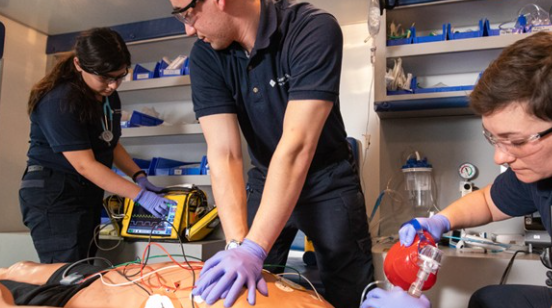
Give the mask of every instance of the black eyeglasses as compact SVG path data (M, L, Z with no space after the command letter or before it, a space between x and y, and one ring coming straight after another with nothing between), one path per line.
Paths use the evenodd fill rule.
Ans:
M190 9L192 9L196 6L197 0L192 0L188 5L183 8L179 9L174 9L171 13L176 19L185 24L190 24L191 22L190 13Z
M101 75L98 74L97 76L99 76L103 82L107 83L108 84L114 82L119 82L123 80L128 74L129 72L128 67L124 73L118 76Z
M119 82L121 81L128 75L129 71L128 66L126 69L124 73L118 76L116 76L104 75L99 73L94 70L87 69L81 66L81 67L84 71L88 73L96 76L103 82L107 84L109 84L115 82Z

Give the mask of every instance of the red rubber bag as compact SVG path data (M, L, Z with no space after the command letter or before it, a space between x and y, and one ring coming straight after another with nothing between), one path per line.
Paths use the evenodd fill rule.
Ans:
M395 243L388 252L384 261L384 272L389 282L395 286L399 286L404 290L408 290L413 282L416 281L416 277L419 270L418 261L418 250L427 245L436 246L434 240L428 232L424 231L425 240L420 241L419 237L417 234L411 246L406 247L401 245L400 242ZM435 284L437 271L435 274L431 274L425 282L422 289L423 291L430 289Z

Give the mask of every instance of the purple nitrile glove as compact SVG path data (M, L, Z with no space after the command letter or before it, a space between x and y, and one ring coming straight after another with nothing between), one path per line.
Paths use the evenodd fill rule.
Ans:
M221 298L225 298L224 307L231 307L234 303L241 292L244 285L248 288L248 304L255 305L256 292L257 288L261 294L268 296L268 290L266 282L262 276L263 263L267 255L263 248L251 240L245 239L239 247L219 252L205 262L196 286L192 292L194 296L201 296L209 306Z
M175 201L164 198L158 195L153 192L142 189L134 200L134 202L138 203L149 212L153 215L157 217L162 219L168 214L170 205L176 205Z
M439 241L443 233L450 231L450 221L444 215L438 214L428 218L415 218L418 222L422 229L428 231L436 242ZM415 226L411 223L407 222L400 228L399 232L399 236L401 244L405 246L410 246L412 243L417 233Z
M141 176L143 177L138 177L136 180L137 185L142 189L158 193L162 191L163 188L156 186L149 181L146 176Z
M399 287L397 286L388 291L378 288L374 289L368 293L366 300L362 303L361 308L370 308L368 307L377 308L430 308L431 304L425 295L423 295L419 298L410 295Z

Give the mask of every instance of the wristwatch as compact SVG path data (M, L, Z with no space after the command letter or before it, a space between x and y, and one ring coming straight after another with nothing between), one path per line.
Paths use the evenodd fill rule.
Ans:
M231 241L226 244L225 249L226 250L227 250L233 249L238 247L243 243L240 241L238 241L234 239L231 240Z

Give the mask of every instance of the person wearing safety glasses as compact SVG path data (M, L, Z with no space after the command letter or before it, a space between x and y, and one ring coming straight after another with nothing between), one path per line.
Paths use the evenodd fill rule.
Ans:
M448 230L472 227L538 212L548 233L552 234L551 218L552 198L552 33L539 32L519 41L505 49L501 54L485 71L470 96L470 106L477 114L482 116L483 136L495 148L494 159L496 164L509 167L506 171L498 176L493 183L480 190L475 191L454 202L438 214L429 218L417 218L423 229L427 230L437 241ZM469 308L552 307L552 289L545 286L527 285L493 285L484 287L474 293L469 301ZM426 308L431 306L427 299L416 299L399 290L384 291L379 288L369 293L361 308L373 307L377 308L409 307ZM401 244L408 246L412 244L416 232L413 224L405 224L399 231ZM545 249L540 258L545 266L552 269L549 249Z
M29 229L41 263L72 262L95 255L97 248L90 243L96 235L94 231L100 222L104 190L133 200L139 203L154 216L161 218L168 214L168 205L176 202L160 197L155 192L162 190L149 182L144 171L139 168L119 142L121 134L121 103L116 90L128 72L131 60L126 44L118 33L107 28L96 28L83 32L77 37L74 50L64 55L46 76L32 88L28 104L28 111L31 123L27 166L24 173L19 194L20 205L24 223ZM113 163L137 183L132 183L110 170Z
M338 308L358 307L363 288L373 279L371 244L363 193L340 111L339 94L343 47L343 36L338 22L332 15L304 2L265 0L171 0L174 16L185 25L186 35L198 35L189 57L193 105L206 139L213 191L227 242L228 248L207 261L194 291L210 304L224 297L226 306L231 306L246 285L251 305L255 303L256 290L267 296L266 284L260 275L264 264L285 265L289 249L298 229L303 231L313 243L327 300ZM247 143L253 167L248 173L247 186L243 174L243 164L240 128ZM283 267L271 268L275 272Z

